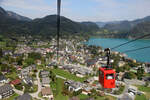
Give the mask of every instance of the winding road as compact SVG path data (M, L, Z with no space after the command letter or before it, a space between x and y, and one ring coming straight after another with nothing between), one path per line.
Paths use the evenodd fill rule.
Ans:
M39 76L40 70L38 70L38 73L37 71L36 76L38 84L38 91L34 93L30 93L30 95L34 98L41 100L46 100L44 99L39 97L38 95L40 92L42 88L42 87ZM13 89L17 94L22 95L24 94L24 92L16 89L15 88Z
M37 74L36 72L36 76L38 83L38 91L34 93L30 93L31 96L40 100L44 100L44 99L39 97L38 95L40 92L42 88L42 87L39 76L40 70L38 70Z

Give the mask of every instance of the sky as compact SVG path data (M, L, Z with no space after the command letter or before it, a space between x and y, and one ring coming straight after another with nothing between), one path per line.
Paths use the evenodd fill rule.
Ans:
M100 21L104 22L109 21L130 20L132 20L145 17L146 16L150 16L150 0L62 0L62 4L61 15L69 18L75 21L95 21L93 22ZM36 18L41 18L48 15L55 14L56 14L56 8L57 0L0 0L0 6L2 7L6 10L12 11L19 14L33 19Z

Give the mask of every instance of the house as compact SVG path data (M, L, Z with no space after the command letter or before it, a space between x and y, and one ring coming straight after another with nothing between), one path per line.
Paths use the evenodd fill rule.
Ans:
M6 83L7 82L7 78L2 74L1 76L0 74L0 83Z
M32 85L33 81L31 77L27 76L27 77L23 79L24 82L29 85Z
M32 100L32 97L27 93L26 93L22 95L17 97L16 100Z
M41 63L41 60L37 60L36 63L37 61L37 65L41 65L42 61Z
M120 73L116 74L116 79L118 80L122 80L124 75L124 72L118 72Z
M51 91L50 87L46 87L41 90L41 95L46 98L49 98L49 100L53 100L53 95Z
M137 87L130 85L129 84L128 92L132 92L132 93L136 94L138 89L137 88Z
M28 66L32 68L30 68L31 70L29 71L36 70L36 65L34 64L32 65Z
M41 73L41 77L48 77L49 75L49 71L41 71L40 75Z
M9 83L13 85L17 85L21 84L21 80L20 79L17 79L12 81Z
M34 65L31 65L21 70L20 77L21 78L26 78L28 75L32 70L36 70L36 65L32 64Z
M88 87L90 86L83 88L83 89L82 93L86 95L90 94L92 89L92 87Z
M150 67L145 67L144 70L146 73L150 73Z
M89 69L85 68L78 67L76 73L79 74L84 75L88 75L93 74L93 70L92 70L88 68Z
M15 53L17 54L13 54L12 57L12 58L16 59L18 57L22 56L22 54Z
M82 90L83 84L79 82L75 82L71 80L68 81L67 82L66 80L65 85L68 85L68 90L71 91L79 91L81 88Z
M10 50L5 50L4 52L3 50L3 55L12 55L12 52L14 51Z
M121 67L125 65L126 63L124 61L120 61L119 63L118 61L118 66Z
M92 77L86 80L87 83L91 84L96 80Z
M49 86L50 84L50 78L48 77L44 77L46 78L42 78L42 85L45 86Z
M10 96L14 93L13 88L10 86L12 85L6 84L2 86L0 86L0 99L6 98Z
M26 69L22 69L20 74L20 78L24 78L28 76L29 72L29 70L25 68Z
M150 82L150 77L143 77L143 80L149 82Z
M53 66L56 66L58 64L55 62L53 62L49 64L45 67L48 67L53 69Z
M89 59L84 62L87 64L87 67L95 67L96 65L97 60L95 59Z

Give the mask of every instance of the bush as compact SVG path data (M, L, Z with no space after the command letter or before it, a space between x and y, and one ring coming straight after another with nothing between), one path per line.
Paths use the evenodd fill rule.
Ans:
M125 86L124 85L120 85L119 88L119 90L115 90L114 93L114 94L118 95L122 94L122 93L124 90Z
M105 100L111 100L109 98L105 98Z
M23 90L23 86L20 84L18 85L14 85L14 87L18 90Z
M82 89L78 90L76 93L74 90L73 95L74 96L76 96L82 93Z
M135 78L137 76L132 72L127 72L124 74L124 78L131 79Z
M149 83L147 82L146 81L144 86L147 87L148 87Z

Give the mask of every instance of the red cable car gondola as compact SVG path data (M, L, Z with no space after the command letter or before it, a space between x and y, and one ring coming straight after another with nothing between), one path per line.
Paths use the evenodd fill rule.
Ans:
M107 58L108 56L107 61L107 65L108 66L104 67L99 68L99 81L103 88L115 88L115 78L116 72L111 68L109 63L110 53L110 49L109 48L104 50L107 51Z

